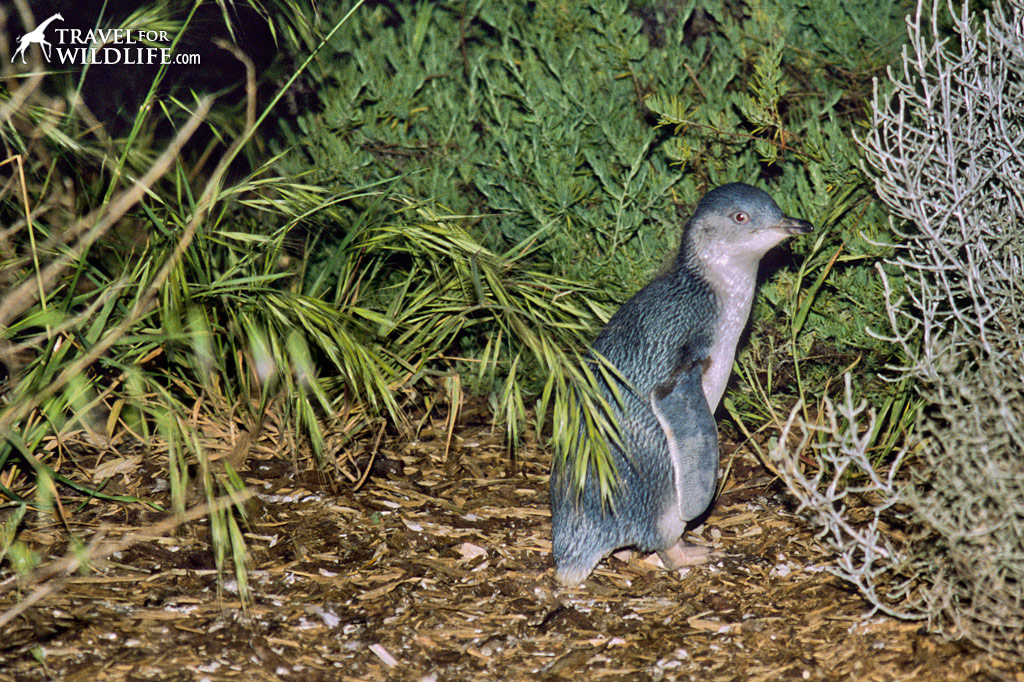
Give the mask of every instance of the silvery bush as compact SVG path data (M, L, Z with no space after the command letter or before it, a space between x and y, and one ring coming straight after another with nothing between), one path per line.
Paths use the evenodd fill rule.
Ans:
M922 405L913 433L903 448L881 462L874 453L876 415L853 397L848 376L841 398L823 400L821 417L814 425L792 416L772 456L781 474L820 531L819 537L836 555L833 571L856 585L878 610L901 618L926 619L930 628L965 637L1002 656L1024 661L1024 18L1024 1L1010 0L979 16L936 2L928 13L921 4L908 20L909 38L899 70L890 70L887 85L875 84L872 124L861 141L866 169L891 213L897 238L892 259L878 270L886 295L890 329L883 336L900 348L905 359L894 378L909 381Z

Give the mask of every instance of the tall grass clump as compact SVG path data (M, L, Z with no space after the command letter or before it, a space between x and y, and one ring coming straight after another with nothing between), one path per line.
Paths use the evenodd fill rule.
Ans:
M775 455L791 488L821 528L822 538L839 556L836 572L859 586L877 608L900 617L926 619L932 628L944 629L1009 659L1024 660L1024 321L1024 108L1024 3L997 3L980 15L935 1L928 19L924 2L908 20L910 41L899 68L890 71L887 85L876 85L871 126L861 139L865 162L877 192L894 216L895 252L878 274L887 294L888 341L899 348L904 359L892 378L908 383L923 406L910 440L894 459L879 464L870 449L876 416L854 397L848 382L842 400L824 402L824 424L790 423L804 434L799 448L780 446ZM817 462L816 472L799 464L801 454Z
M139 474L144 463L157 464L170 487L170 508L184 520L187 504L205 501L216 567L233 564L241 597L246 599L242 525L246 516L239 470L270 424L295 454L304 443L321 455L327 428L352 437L382 419L400 422L400 390L407 379L404 366L367 330L381 319L356 305L335 307L295 286L294 259L288 260L288 236L307 215L344 198L274 172L274 161L254 153L259 128L285 89L258 107L256 67L245 53L227 40L217 46L243 64L246 77L242 94L198 95L160 70L125 125L112 126L98 120L86 105L82 89L88 73L49 72L37 54L23 73L0 54L6 88L0 92L0 129L6 174L0 186L0 360L5 372L0 417L0 495L9 510L0 554L24 573L40 559L16 539L16 529L31 509L68 523L69 502L100 501L164 508L158 499L107 492L115 476ZM163 28L174 38L173 53L202 2L179 11L164 5L144 6L120 21L119 28ZM24 7L24 25L33 25Z

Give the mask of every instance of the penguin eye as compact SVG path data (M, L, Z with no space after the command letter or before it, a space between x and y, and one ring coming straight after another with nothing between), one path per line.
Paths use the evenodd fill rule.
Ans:
M747 214L741 211L740 212L736 212L733 216L734 221L739 224L743 224L748 222L749 218Z

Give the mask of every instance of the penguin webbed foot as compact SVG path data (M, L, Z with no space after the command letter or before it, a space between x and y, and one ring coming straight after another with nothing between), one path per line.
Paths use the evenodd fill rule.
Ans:
M657 551L657 555L665 569L670 571L689 566L700 565L708 562L712 550L705 546L689 544L680 539L677 543L666 549Z

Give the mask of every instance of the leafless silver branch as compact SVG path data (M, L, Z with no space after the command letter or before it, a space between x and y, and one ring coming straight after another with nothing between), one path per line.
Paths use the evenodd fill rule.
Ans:
M895 458L881 462L871 460L876 418L864 403L855 404L848 376L842 400L823 399L818 424L791 417L771 458L808 515L821 528L819 539L837 555L832 571L856 585L878 610L902 618L924 618L936 629L951 630L1004 657L1024 661L1024 27L1024 0L1009 0L978 17L935 0L926 14L923 0L907 21L909 38L899 69L889 71L886 85L875 81L872 126L861 142L865 168L893 216L894 256L879 272L885 292L889 330L877 336L898 345L905 359L898 373L910 380L923 406L911 439ZM938 17L948 9L952 26L941 27Z
M800 507L820 528L817 539L836 555L835 565L828 567L831 572L855 584L878 610L900 618L919 619L929 615L913 605L901 602L913 585L913 570L909 576L906 540L893 533L894 521L904 526L909 515L901 480L897 476L906 452L901 452L882 470L869 457L877 417L864 401L854 402L850 379L847 373L843 397L837 403L824 396L819 423L809 423L799 418L803 408L799 404L793 409L776 446L770 454L779 474L800 503ZM813 460L813 467L804 467L802 459ZM799 441L792 443L791 434Z

